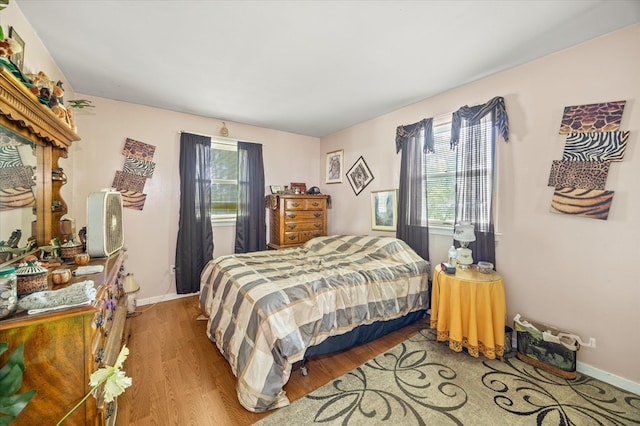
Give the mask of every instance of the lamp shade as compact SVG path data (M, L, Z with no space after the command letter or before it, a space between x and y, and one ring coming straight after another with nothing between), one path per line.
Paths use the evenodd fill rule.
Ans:
M123 288L126 294L127 293L134 293L140 290L140 288L133 274L129 273L124 277L123 282Z
M460 242L470 242L475 241L474 225L469 222L461 222L455 226L453 238Z

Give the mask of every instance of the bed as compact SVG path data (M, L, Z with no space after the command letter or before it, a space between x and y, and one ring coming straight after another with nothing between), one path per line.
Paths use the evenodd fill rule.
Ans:
M301 247L224 256L211 260L201 272L200 307L208 319L207 334L228 362L237 380L237 392L240 403L249 411L261 412L290 404L283 389L290 376L293 364L311 355L327 353L363 343L420 318L429 305L428 282L430 270L429 262L421 258L403 241L390 237L364 236L328 236L313 238Z

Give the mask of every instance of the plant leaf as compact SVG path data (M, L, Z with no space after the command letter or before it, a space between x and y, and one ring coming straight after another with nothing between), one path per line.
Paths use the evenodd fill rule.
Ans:
M10 371L0 382L0 397L6 397L12 395L18 391L19 391L22 384L22 378L23 372L17 365L13 365Z
M24 343L21 343L14 351L9 357L8 362L8 364L12 364L18 365L23 372L24 372L25 368L24 363Z
M15 417L25 408L28 403L37 392L35 389L29 391L9 397L0 398L0 413Z

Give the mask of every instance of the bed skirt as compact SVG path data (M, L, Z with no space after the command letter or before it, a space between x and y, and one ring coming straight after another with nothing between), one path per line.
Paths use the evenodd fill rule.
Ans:
M304 357L305 362L309 357L328 354L364 344L418 321L426 315L427 310L419 310L408 314L402 317L387 321L361 325L347 333L330 337L318 345L310 347L306 350Z

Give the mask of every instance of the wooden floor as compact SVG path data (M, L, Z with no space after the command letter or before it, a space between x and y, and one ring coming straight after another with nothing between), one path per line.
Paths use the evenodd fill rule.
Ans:
M161 303L151 307L141 306L131 319L131 336L128 344L130 354L123 368L134 383L118 399L117 425L192 425L196 426L221 425L249 425L270 413L251 413L238 404L235 388L235 379L227 362L206 335L206 321L197 321L200 312L197 296L193 296ZM420 321L368 344L339 353L316 358L307 362L308 376L302 376L296 366L285 389L290 400L294 401L332 379L341 375L390 348L405 340L425 325Z

